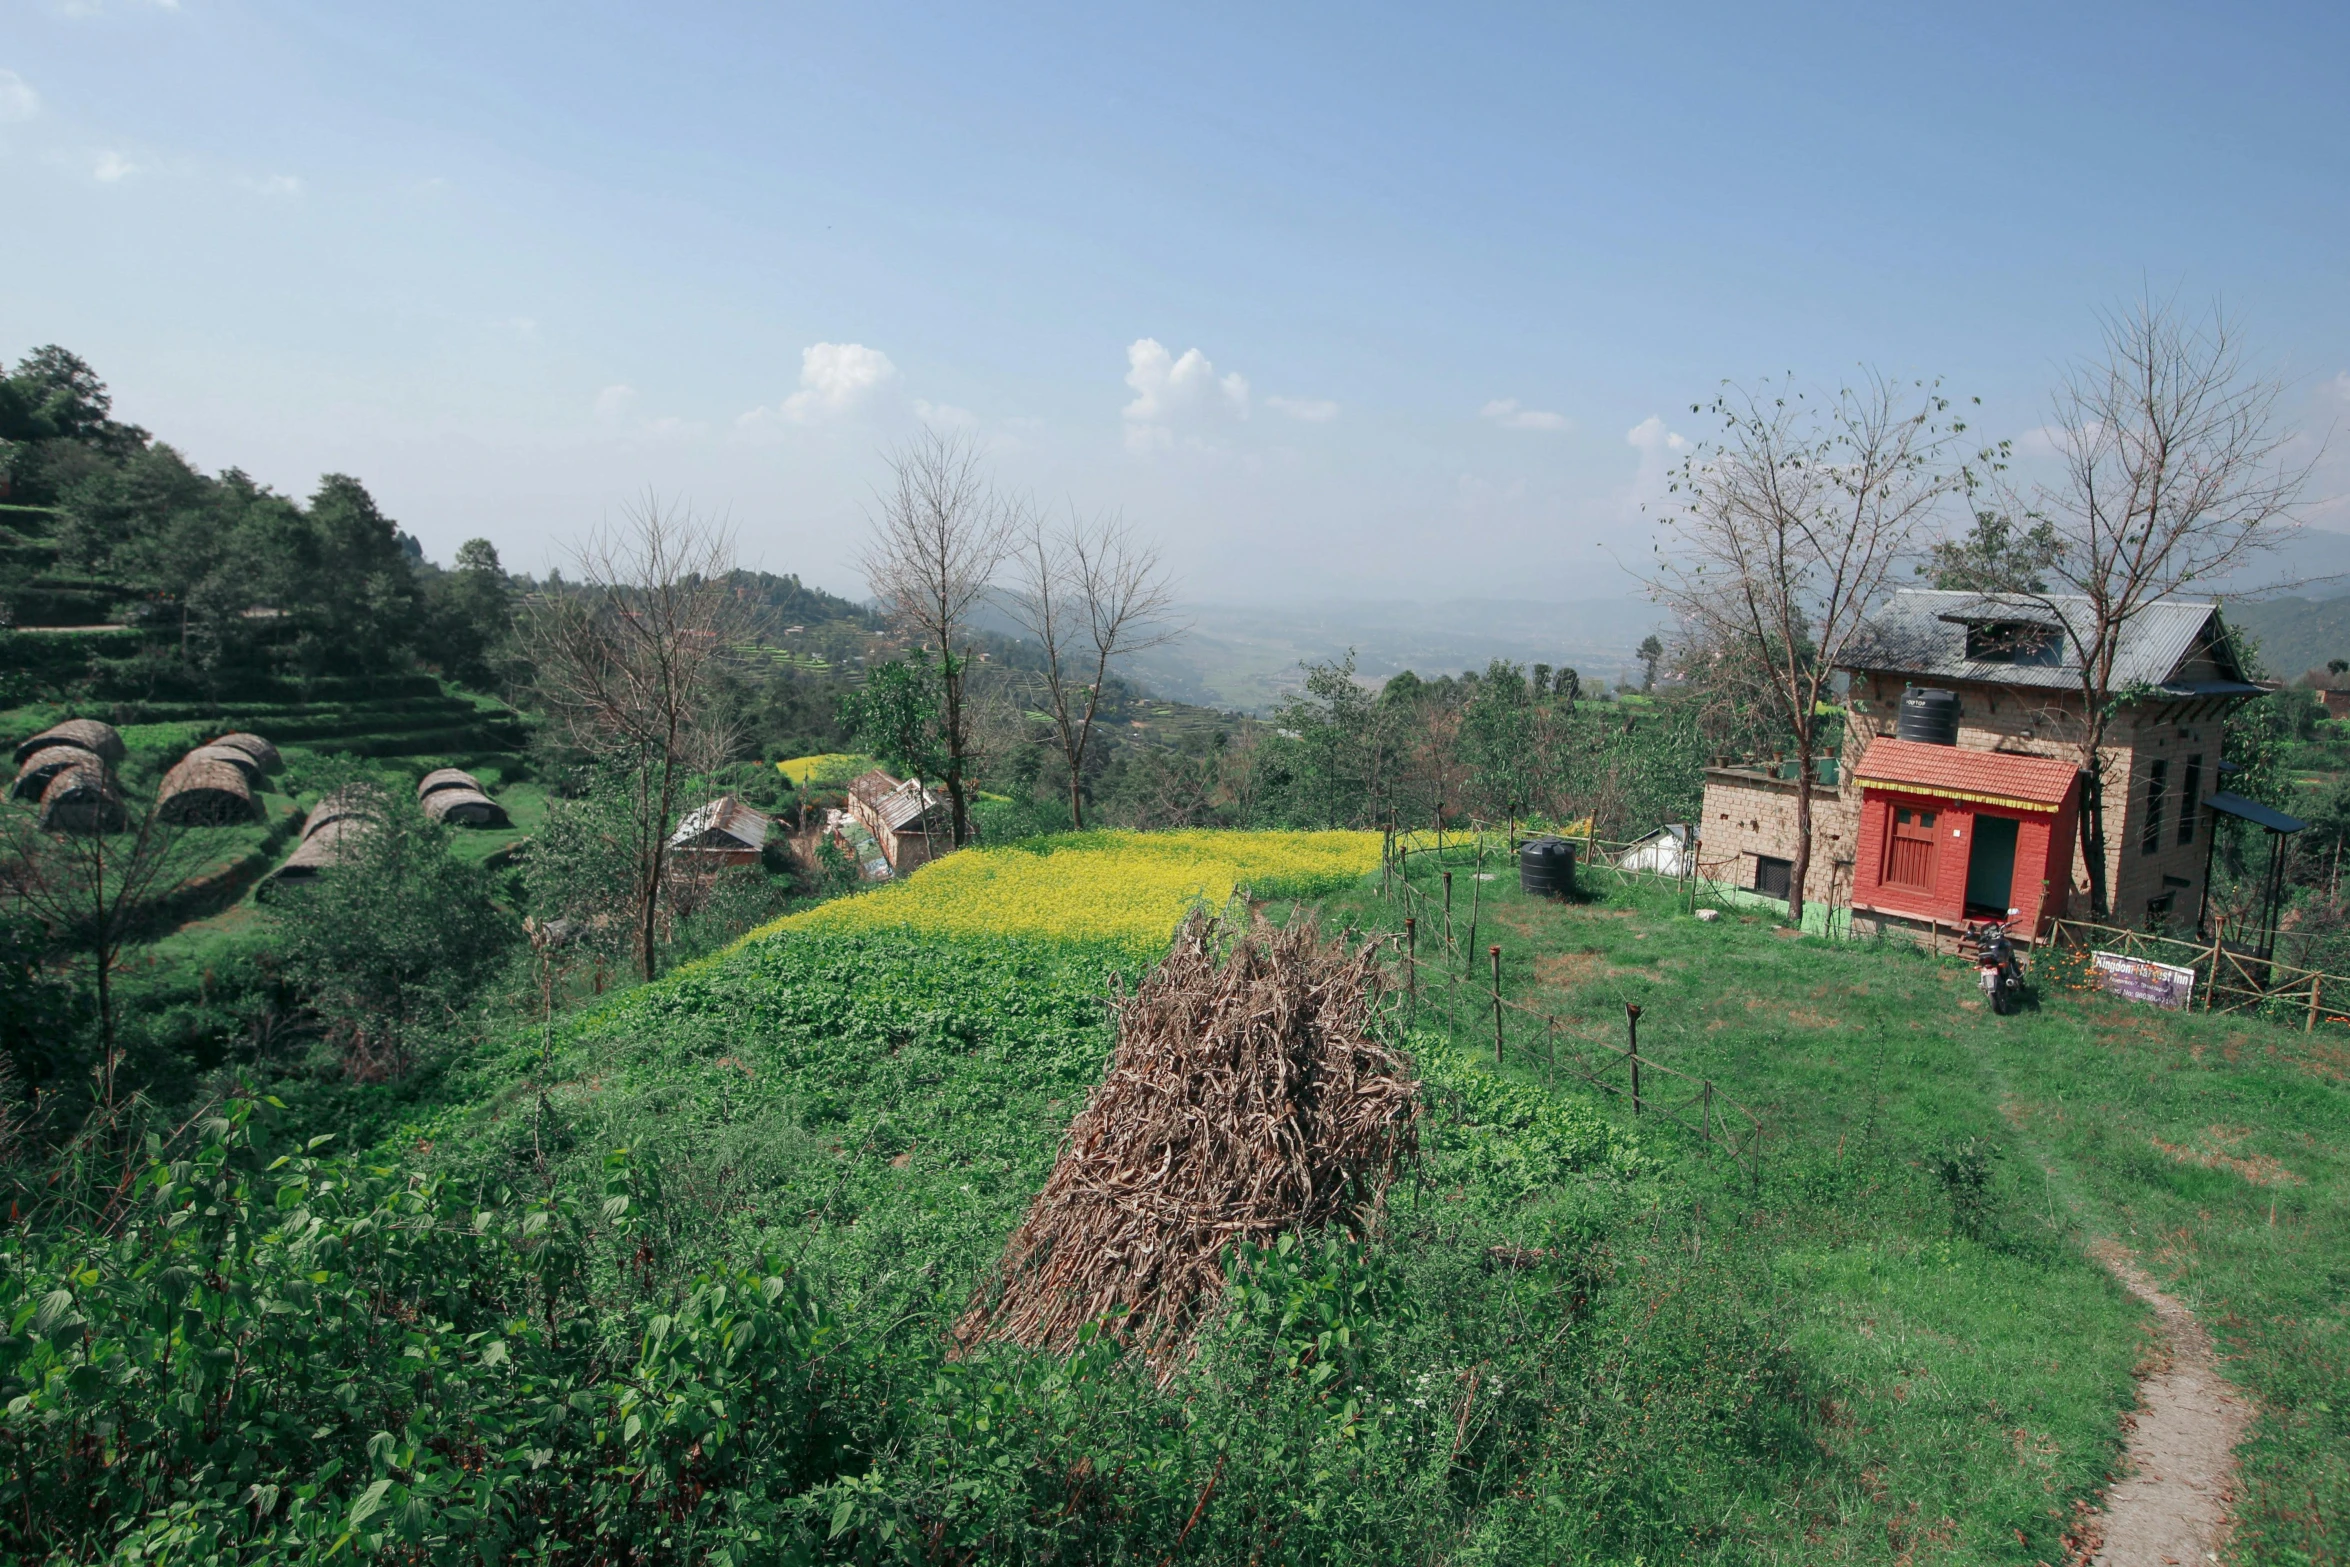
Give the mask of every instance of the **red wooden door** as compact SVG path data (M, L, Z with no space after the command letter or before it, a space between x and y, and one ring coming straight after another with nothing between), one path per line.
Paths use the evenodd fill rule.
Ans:
M1925 893L1934 891L1937 812L1896 806L1892 811L1885 866L1882 877L1884 885Z

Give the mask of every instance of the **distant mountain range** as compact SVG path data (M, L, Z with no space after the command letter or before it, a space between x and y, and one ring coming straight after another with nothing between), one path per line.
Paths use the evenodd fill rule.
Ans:
M1338 660L1354 649L1358 675L1377 682L1408 668L1426 677L1482 668L1493 659L1574 667L1588 686L1630 676L1639 667L1635 649L1646 634L1668 628L1671 618L1651 603L1629 597L1564 603L1495 599L1416 601L1324 601L1287 605L1186 605L1178 614L1190 629L1176 641L1135 656L1128 670L1137 682L1161 697L1260 714L1281 702L1302 683L1302 664Z

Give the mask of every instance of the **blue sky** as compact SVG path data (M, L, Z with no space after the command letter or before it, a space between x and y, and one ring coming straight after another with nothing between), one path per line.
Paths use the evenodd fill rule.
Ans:
M217 0L15 0L0 38L0 353L59 340L94 361L120 406L212 468L233 463L300 493L324 470L355 471L437 557L477 533L532 567L647 485L733 519L746 557L841 589L881 450L927 419L989 442L1003 480L1053 504L1117 510L1161 535L1190 595L1209 600L1482 593L1567 599L1616 591L1647 548L1641 505L1718 382L1781 373L1828 384L1866 364L1982 397L1987 432L2029 431L2060 365L2093 345L2097 313L2149 289L2199 308L2222 299L2314 439L2350 409L2350 125L2342 110L2350 11L2340 6L1368 8L457 5L301 6ZM2328 459L2314 520L2349 526L2350 467Z

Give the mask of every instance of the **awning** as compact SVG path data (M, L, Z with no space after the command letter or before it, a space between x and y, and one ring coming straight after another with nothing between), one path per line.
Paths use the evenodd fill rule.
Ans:
M2308 824L2302 820L2253 800L2231 792L2222 791L2208 796L2203 803L2212 810L2253 823L2273 833L2290 834L2305 830Z

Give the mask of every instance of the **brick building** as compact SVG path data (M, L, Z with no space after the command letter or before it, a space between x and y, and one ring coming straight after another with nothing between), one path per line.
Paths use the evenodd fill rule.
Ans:
M2019 778L2034 779L2034 807L2048 806L2046 768L2011 769L2000 757L2078 765L2085 734L2081 673L2063 617L2084 615L2081 601L1914 590L1894 594L1847 655L1849 722L1843 764L1815 791L1813 858L1806 899L1897 923L1910 917L1897 898L1858 896L1887 886L1892 824L1865 817L1868 789L1854 778L1878 736L1892 736L1904 691L1912 686L1948 691L1957 697L1956 750L1986 754L1980 766L2004 777L1970 792L1950 774L1940 808L1911 800L1916 811L1969 805L1967 792L2018 800ZM2126 629L2109 685L2123 701L2108 726L2103 751L2107 897L2114 919L2127 924L2192 922L2199 912L2205 866L2206 800L2217 784L2224 713L2264 688L2245 680L2215 603L2176 600L2147 607ZM1709 768L1701 833L1707 875L1773 896L1785 896L1795 843L1795 784L1773 767ZM2037 935L2049 917L2086 907L2087 876L2077 848L2067 857L2051 848L2040 862L2056 873L2021 933ZM1959 814L2025 821L2046 811L1992 806ZM2076 833L2079 801L2067 819Z

